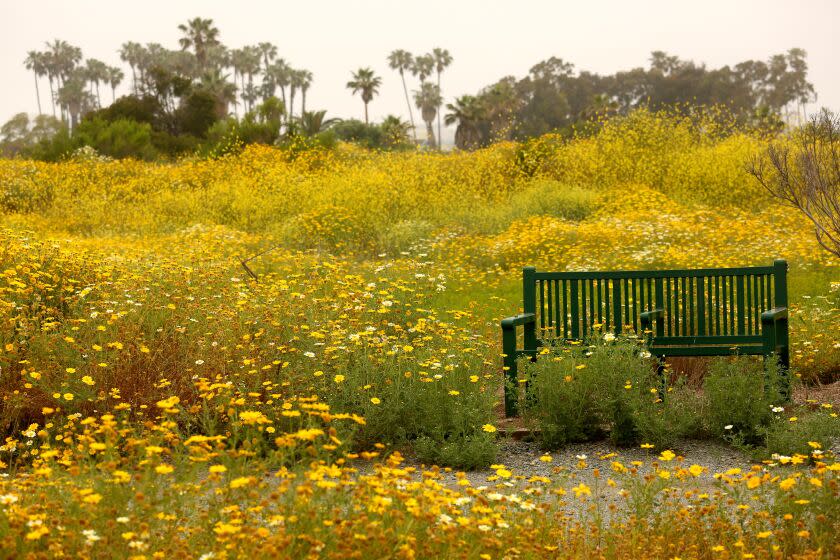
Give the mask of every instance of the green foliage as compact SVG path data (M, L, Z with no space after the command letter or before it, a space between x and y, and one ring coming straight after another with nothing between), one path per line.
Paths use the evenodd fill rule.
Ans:
M365 416L366 424L356 433L355 440L359 447L366 448L376 443L411 444L421 460L464 468L474 468L488 465L496 455L495 434L484 431L483 426L492 421L492 409L495 399L495 387L492 379L470 380L470 373L480 369L480 359L469 358L433 383L429 373L409 370L415 359L422 359L422 354L407 353L405 359L397 355L385 360L375 359L363 351L358 351L349 356L347 363L337 370L342 377L330 379L320 376L327 389L322 391L331 407Z
M158 153L152 143L152 127L148 124L125 119L109 122L99 119L83 121L73 134L81 144L91 147L101 154L115 158L132 157L147 160L152 160L156 158Z
M614 443L620 445L651 443L661 448L671 446L678 438L697 433L700 399L683 383L667 388L664 402L660 399L661 381L656 374L655 363L635 339L618 339L609 335L591 341L591 345L564 347L540 357L536 363L528 365L529 388L533 401L524 403L529 419L539 427L543 444L551 449L570 442L591 440L608 433Z
M158 102L154 97L144 96L127 95L119 98L113 103L107 107L91 113L86 116L86 120L92 120L98 118L108 122L114 122L120 120L132 120L141 123L146 123L156 127L159 116L162 110Z
M761 443L763 432L773 418L772 407L781 400L775 383L769 388L764 380L778 378L776 368L769 363L766 374L762 361L742 356L731 358L719 358L712 361L703 384L707 406L704 417L709 432L713 435L739 444L756 445Z
M799 454L808 456L812 454L815 448L812 443L817 443L821 452L831 448L840 433L840 419L836 415L832 416L832 409L822 408L795 416L796 412L791 412L792 406L782 411L780 406L764 432L766 452L768 456L776 455L789 456Z
M338 140L355 143L370 149L380 149L384 147L386 136L381 127L373 124L367 124L361 121L353 119L348 119L334 125L331 129Z
M199 89L193 91L183 99L182 103L176 112L176 126L180 133L197 137L204 137L209 129L217 120L216 111L217 99L208 91Z

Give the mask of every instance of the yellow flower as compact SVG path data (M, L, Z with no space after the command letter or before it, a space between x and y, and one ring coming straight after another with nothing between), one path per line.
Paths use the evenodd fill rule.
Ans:
M448 394L451 396L456 396L460 395L460 392L456 390L450 390Z
M239 417L240 421L244 424L248 425L261 424L269 424L273 422L269 419L262 413L258 411L247 410L240 412Z
M545 454L540 457L540 461L548 463L553 461L553 457L552 459L551 455Z
M757 538L761 539L765 539L771 536L772 535L772 531L765 531L757 533Z
M659 455L659 459L664 462L668 462L674 459L677 456L670 450L665 450Z
M571 488L576 497L580 497L584 495L591 496L591 489L585 484L582 481L578 486Z
M82 377L81 381L85 384L91 386L95 385L95 381L89 376L87 375Z
M209 472L214 473L222 473L227 471L227 468L223 465L213 465L209 467Z
M381 400L380 399L376 397L372 397L370 400L371 403L375 405L379 405L381 402Z
M158 474L168 474L173 473L174 469L171 465L165 464L161 464L156 467L155 470Z
M102 497L99 493L92 493L85 496L82 500L85 503L93 504L97 504L101 501Z
M696 464L692 464L688 469L690 474L695 477L699 477L704 471L704 468L701 466Z
M345 380L345 376L340 374L338 374L334 376L334 382L337 383L341 383Z
M504 468L500 468L496 470L496 474L500 477L503 478L509 478L512 476L512 472L509 470Z
M180 403L180 398L177 396L172 396L168 398L157 402L156 405L159 408L164 409L168 409L172 408Z
M231 489L235 489L243 487L251 484L256 480L252 477L239 477L230 481L229 485Z
M779 487L783 490L786 491L793 487L796 483L796 479L794 478L786 478L779 483Z
M490 424L486 424L481 427L484 432L493 433L497 431L497 429L494 425Z

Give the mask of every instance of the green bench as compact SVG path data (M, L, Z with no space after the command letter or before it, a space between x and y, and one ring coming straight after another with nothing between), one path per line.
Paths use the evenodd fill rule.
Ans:
M507 417L517 415L517 358L526 356L535 361L541 347L585 339L596 327L617 334L629 330L645 336L648 350L660 359L677 356L715 356L736 354L775 356L784 377L783 390L788 394L789 346L787 296L787 262L777 259L772 266L758 267L681 270L593 272L539 272L533 267L523 268L523 313L502 320L503 363L508 381L505 385L505 409ZM523 327L522 348L517 350L517 329Z

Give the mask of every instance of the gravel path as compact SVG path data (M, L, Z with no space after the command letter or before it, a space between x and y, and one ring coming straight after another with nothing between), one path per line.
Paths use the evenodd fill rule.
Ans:
M639 448L616 448L606 441L571 444L559 451L548 453L543 452L537 443L508 439L502 443L495 464L503 465L514 474L528 478L535 476L556 477L559 469L575 473L577 479L586 482L592 480L592 467L598 467L608 477L611 461L620 461L628 467L632 461L641 461L645 465L639 469L644 472L658 456L658 452ZM685 458L682 464L686 467L696 463L708 469L699 479L711 482L715 473L734 468L749 469L752 463L747 455L727 445L713 441L693 440L680 440L673 450L676 454ZM495 475L495 470L489 468L465 472L466 477L473 486L495 486L499 481L488 481L488 477ZM457 487L457 469L441 469L442 482L448 486ZM412 466L420 470L431 468L408 456L403 466ZM581 469L576 468L582 459L589 468ZM540 459L545 455L551 455L551 463Z

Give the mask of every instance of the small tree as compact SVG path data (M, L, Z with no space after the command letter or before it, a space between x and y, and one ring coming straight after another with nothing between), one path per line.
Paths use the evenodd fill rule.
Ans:
M772 144L764 153L753 158L747 171L775 197L803 212L814 225L817 240L823 248L840 258L840 118L824 108L818 115L814 116L808 124L793 132L785 142Z

